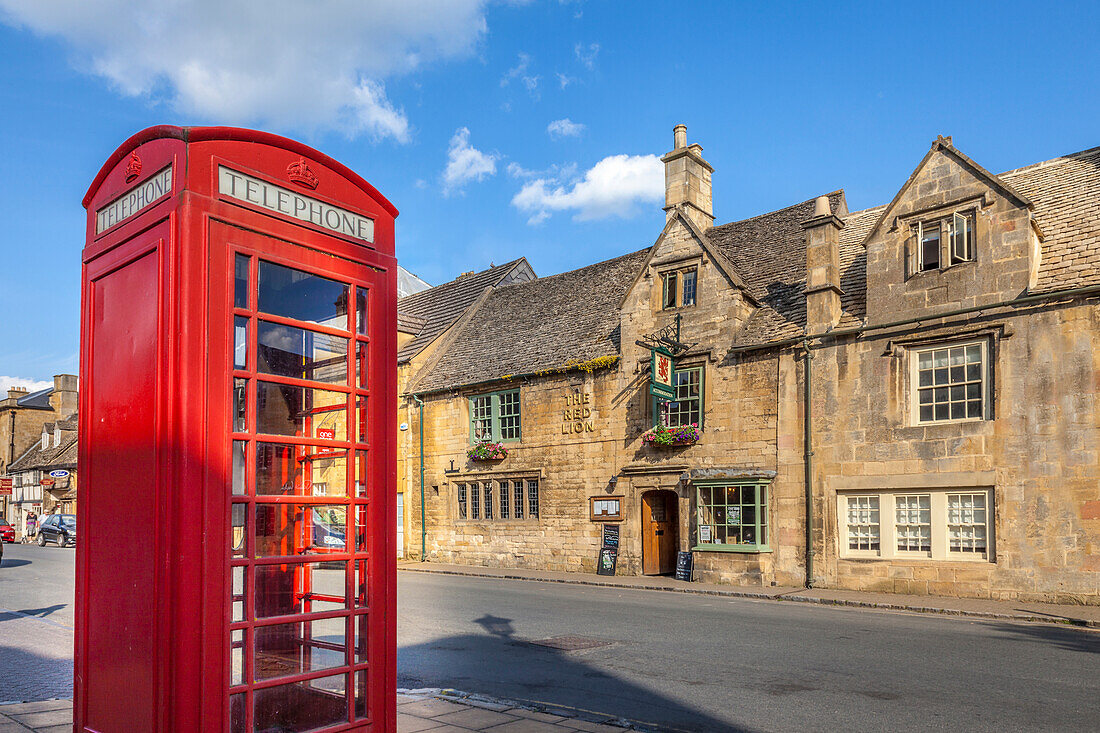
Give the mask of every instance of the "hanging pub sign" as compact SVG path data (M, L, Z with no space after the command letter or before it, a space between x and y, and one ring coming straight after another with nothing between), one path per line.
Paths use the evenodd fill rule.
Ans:
M671 353L661 348L653 348L652 353L650 394L655 397L666 400L675 400L674 378L675 372L673 359Z

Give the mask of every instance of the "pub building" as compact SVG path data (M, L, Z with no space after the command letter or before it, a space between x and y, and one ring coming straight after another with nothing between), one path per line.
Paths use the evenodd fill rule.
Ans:
M678 552L693 552L694 580L747 586L811 586L874 591L1097 604L1100 598L1100 311L1100 147L994 175L940 136L888 204L851 212L841 189L741 221L715 225L711 195L712 167L679 124L665 162L666 224L648 247L562 274L506 281L515 264L466 276L399 301L399 467L404 555L412 560L595 573L606 523L618 527L618 574L670 574Z

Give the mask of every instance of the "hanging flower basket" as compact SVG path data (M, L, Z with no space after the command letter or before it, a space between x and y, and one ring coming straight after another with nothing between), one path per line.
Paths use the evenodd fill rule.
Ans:
M509 451L500 443L495 443L483 442L468 448L467 453L468 458L475 461L486 461L499 460L505 458Z
M691 445L695 444L700 436L697 425L693 423L689 425L670 428L659 425L643 434L642 438L644 445L655 447L673 447Z

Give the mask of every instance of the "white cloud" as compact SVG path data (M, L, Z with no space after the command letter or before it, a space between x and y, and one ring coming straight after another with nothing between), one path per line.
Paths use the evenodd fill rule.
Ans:
M25 388L30 392L34 392L54 386L52 381L39 381L20 377L4 376L0 376L0 399L7 397L7 390L16 387L21 387Z
M500 87L506 87L512 81L525 73L530 63L530 56L525 53L519 53L517 59L517 64L504 73L500 81Z
M74 65L105 78L119 93L167 103L176 113L229 124L265 124L302 130L337 129L351 136L364 133L376 139L388 137L404 143L410 137L410 123L404 111L387 98L383 80L413 71L433 61L470 55L486 31L485 0L333 0L309 3L292 0L175 0L153 4L145 0L0 0L0 21L67 41L75 52Z
M496 162L500 156L493 154L487 154L471 146L469 142L470 130L463 126L456 131L449 144L446 166L442 176L444 194L448 195L455 191L460 191L465 184L472 180L480 181L496 173Z
M596 43L592 43L587 46L577 42L574 49L576 57L586 68L590 69L594 68L596 58L600 50L600 45Z
M568 76L557 71L556 75L561 89L564 90L568 86L576 81L576 79Z
M585 125L580 123L574 123L568 118L551 121L547 127L547 131L551 138L557 139L563 137L579 137L585 129Z
M578 178L573 175L563 175L556 177L542 177L528 181L512 199L512 205L529 215L528 223L534 225L543 222L556 211L574 211L575 222L613 217L628 218L637 212L639 204L664 201L664 167L656 155L635 156L615 155L604 158Z

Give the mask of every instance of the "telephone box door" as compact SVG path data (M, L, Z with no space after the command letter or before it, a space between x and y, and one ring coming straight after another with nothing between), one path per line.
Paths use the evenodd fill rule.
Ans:
M382 485L372 447L371 391L372 339L379 325L372 317L372 291L380 284L378 272L365 265L341 262L294 244L216 222L211 224L211 273L227 273L220 287L211 287L210 313L224 313L225 365L210 364L209 374L226 374L221 412L226 423L233 478L224 495L230 530L225 559L229 566L230 621L228 638L230 731L304 730L364 720L382 703L367 692L382 689L369 678L381 671L382 639L371 635L371 600L379 594L368 573L369 562L386 552L379 529L393 522L371 514L382 502L372 491Z

